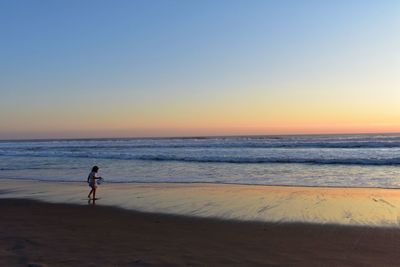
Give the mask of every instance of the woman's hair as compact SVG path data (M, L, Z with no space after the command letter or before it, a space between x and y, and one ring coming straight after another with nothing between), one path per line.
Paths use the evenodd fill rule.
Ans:
M92 168L92 172L96 172L97 173L99 169L99 167L97 166L93 166Z

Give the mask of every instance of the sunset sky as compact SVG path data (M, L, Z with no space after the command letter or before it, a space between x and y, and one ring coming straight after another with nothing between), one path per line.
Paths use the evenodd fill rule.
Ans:
M161 136L268 134L392 132L400 132L400 1L339 0L335 1L301 0L251 1L194 0L90 1L66 0L62 1L0 0L0 139Z

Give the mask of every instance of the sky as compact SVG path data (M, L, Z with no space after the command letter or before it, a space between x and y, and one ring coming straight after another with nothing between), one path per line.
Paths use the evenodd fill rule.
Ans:
M0 139L123 137L289 134L400 132L400 1L394 0L371 1L367 0L265 0L261 1L211 0L176 1L170 0L103 1L99 0L0 0Z

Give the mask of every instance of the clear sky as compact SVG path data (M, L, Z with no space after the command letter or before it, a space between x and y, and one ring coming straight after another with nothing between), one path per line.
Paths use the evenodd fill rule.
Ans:
M400 1L394 0L327 0L277 0L273 1L197 0L190 1L156 0L123 1L79 0L0 0L0 139L17 138L155 136L323 133L392 132L400 132Z

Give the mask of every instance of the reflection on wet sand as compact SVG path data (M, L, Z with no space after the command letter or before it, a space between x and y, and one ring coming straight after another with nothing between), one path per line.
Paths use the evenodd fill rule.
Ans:
M205 217L212 217L228 219L277 222L294 222L333 223L350 225L399 226L400 204L400 190L392 189L368 188L339 188L268 186L213 184L167 184L163 183L149 184L106 184L101 186L98 193L101 198L93 201L85 199L87 187L84 183L71 183L5 180L0 180L1 191L0 198L27 198L56 203L66 203L100 205L106 205L141 211Z

